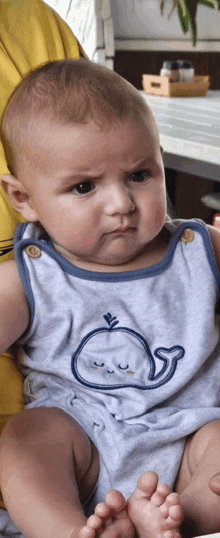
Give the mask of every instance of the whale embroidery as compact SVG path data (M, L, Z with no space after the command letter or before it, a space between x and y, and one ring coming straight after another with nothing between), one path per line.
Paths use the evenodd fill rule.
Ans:
M168 382L173 376L177 367L178 361L183 358L185 351L183 347L179 345L174 345L169 348L163 347L156 348L153 357L146 339L140 334L132 329L124 326L120 326L117 318L108 312L104 317L107 326L100 327L88 333L82 340L72 358L72 372L75 378L82 384L88 387L104 390L114 390L120 388L132 387L144 390L150 390L158 388ZM160 366L158 372L158 362Z

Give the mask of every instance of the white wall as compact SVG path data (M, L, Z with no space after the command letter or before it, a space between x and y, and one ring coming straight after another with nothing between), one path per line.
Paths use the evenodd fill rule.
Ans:
M144 48L144 40L148 41L155 40L154 47L158 48L157 41L176 41L185 43L185 48L191 49L191 30L185 35L182 31L176 9L169 20L168 16L172 8L172 0L165 0L165 7L163 16L161 16L160 9L160 0L111 0L112 14L114 22L114 29L116 41L116 48L129 48L129 41L139 40L139 48ZM200 41L206 40L210 41L218 40L220 45L220 12L200 4L197 13L198 37L198 42L197 49L201 50L201 45ZM209 46L205 43L204 48L207 51ZM133 44L133 48L138 48L138 44ZM126 40L128 42L126 47Z
M165 7L163 17L160 13L160 0L45 0L50 6L54 8L69 25L83 46L90 59L106 63L106 56L114 56L114 44L116 49L145 50L196 50L215 51L220 50L220 10L216 11L200 4L197 12L198 34L198 40L196 48L192 46L190 29L186 36L182 31L176 10L168 20L168 16L172 8L172 0L165 0ZM113 44L113 31L115 39Z
M83 47L86 53L90 59L99 63L107 65L109 68L113 68L114 44L114 35L113 20L111 14L111 7L110 0L45 0L47 4L55 10L65 20L72 30L74 34L78 39Z
M45 0L47 4L55 10L65 20L72 30L74 34L79 40L91 60L93 56L96 50L97 34L97 26L95 14L95 2L88 0Z

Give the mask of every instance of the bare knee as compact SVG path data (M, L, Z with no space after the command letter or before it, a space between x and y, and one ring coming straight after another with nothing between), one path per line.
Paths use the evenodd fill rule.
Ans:
M62 473L74 473L75 478L77 483L83 482L83 478L88 472L91 476L91 484L97 480L98 472L98 454L96 449L81 426L70 416L63 411L57 408L46 408L26 409L12 418L7 424L3 431L0 443L0 480L3 486L5 482L7 483L8 476L13 473L13 468L17 472L20 465L20 476L24 471L24 469L36 462L45 467L55 468L57 474Z
M185 522L182 531L184 536L205 535L203 534L218 532L220 523L219 511L220 503L220 494L216 495L213 488L210 488L210 482L212 478L220 469L220 420L208 423L187 439L185 450L176 483L176 491L180 494L181 504L185 513Z
M213 467L213 472L215 472L216 465L220 465L220 419L207 424L188 437L178 475L176 481L176 491L181 494L189 484L197 471L201 465L203 469L207 468L207 472L210 473L210 479Z
M74 424L79 426L75 420L59 408L39 407L40 408L25 409L12 417L10 421L8 421L3 431L2 437L5 438L10 437L14 438L25 439L31 436L36 435L40 432L44 431L44 434L59 435L61 429L62 434L68 431L70 431Z
M8 422L3 430L1 438L1 446L9 441L11 442L15 441L21 446L27 443L36 443L39 439L42 445L47 439L54 440L58 443L61 442L68 447L74 448L78 453L79 449L78 445L80 444L80 448L89 450L90 443L88 438L82 427L70 416L60 409L56 408L39 407L41 408L29 409L25 409L21 412L17 414Z
M214 454L217 449L219 455L220 439L220 420L216 420L207 424L201 428L194 434L189 438L186 445L186 449L188 452L188 459L190 466L194 469L199 465L202 459L206 458L207 454L211 462L211 454Z

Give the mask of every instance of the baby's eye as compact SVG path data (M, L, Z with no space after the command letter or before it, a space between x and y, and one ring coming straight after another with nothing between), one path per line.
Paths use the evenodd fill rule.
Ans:
M94 365L98 367L104 367L105 364L103 363L99 364L94 361Z
M119 369L123 370L127 370L129 367L129 365L127 365L124 367L119 364L118 367Z
M90 181L86 181L81 183L80 183L76 185L75 186L72 190L73 193L79 195L87 194L95 188L94 184Z
M146 181L152 175L150 171L151 170L143 169L145 170L140 170L133 173L130 177L131 181L136 182L141 182L139 183Z

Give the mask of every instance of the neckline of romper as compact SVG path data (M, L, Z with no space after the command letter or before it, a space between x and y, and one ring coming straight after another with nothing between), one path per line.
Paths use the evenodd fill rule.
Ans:
M109 273L91 271L75 266L56 251L49 237L42 233L39 229L36 232L36 226L30 223L19 224L15 236L15 249L18 256L21 251L26 249L30 245L35 245L54 259L61 267L65 272L73 276L82 280L87 280L105 282L114 282L137 280L158 275L165 271L170 265L181 235L185 229L196 230L202 233L203 229L208 234L204 224L195 220L186 221L180 220L171 221L170 219L165 222L164 228L171 234L170 242L166 252L162 260L152 266L135 270Z

